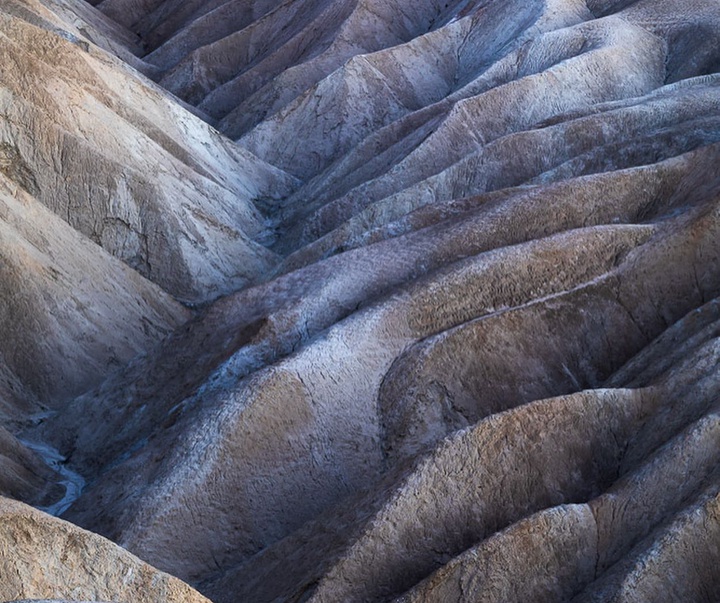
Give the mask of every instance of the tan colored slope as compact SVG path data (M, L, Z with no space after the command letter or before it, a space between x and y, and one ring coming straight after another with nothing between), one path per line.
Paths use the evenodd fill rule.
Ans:
M1 324L3 335L0 352L4 364L36 398L51 406L57 406L63 401L82 392L139 353L146 351L189 317L188 312L167 294L75 231L13 182L0 174L0 253L3 288Z
M642 551L649 558L654 537L660 539L666 531L682 532L672 523L681 524L685 516L702 512L703 501L694 501L696 492L717 481L717 472L713 473L717 461L719 429L717 413L703 419L679 435L656 453L636 471L620 480L606 493L584 505L552 508L522 520L468 550L439 569L398 601L427 603L453 600L489 602L539 600L566 600L589 586L588 592L573 600L626 600L627 595L643 600L648 595L634 590L642 582L654 589L653 600L658 597L678 597L683 587L712 589L712 559L705 557L710 551L705 547L693 561L698 564L698 572L674 569L670 576L650 563L641 569L636 565L626 579L625 596L618 596L609 585L613 576L622 576L622 567L634 567L631 560ZM665 555L681 552L667 545L654 545ZM693 554L692 549L678 542L682 555ZM669 531L662 523L669 515L671 527ZM600 584L605 584L604 593L600 596ZM711 542L711 535L700 538ZM705 571L705 579L697 580Z
M207 603L207 599L181 581L160 572L105 539L7 498L0 499L0 599L7 601L18 599L54 599L145 602L150 603Z
M595 558L597 553L596 526L593 515L587 505L577 504L553 507L539 512L514 524L453 559L397 601L419 603L474 600L478 603L536 601L564 601L593 576Z
M1 27L0 48L3 54L0 135L4 173L33 194L80 231L180 299L193 302L202 301L249 283L273 264L273 255L255 241L264 233L264 221L252 201L282 195L290 187L291 179L237 148L142 77L91 44L71 40L3 12ZM25 85L27 78L44 82L42 86Z
M2 11L20 18L41 28L50 30L63 37L89 43L93 43L119 57L124 61L143 72L147 72L147 66L134 56L141 52L138 37L115 22L88 6L87 2L80 0L2 0Z

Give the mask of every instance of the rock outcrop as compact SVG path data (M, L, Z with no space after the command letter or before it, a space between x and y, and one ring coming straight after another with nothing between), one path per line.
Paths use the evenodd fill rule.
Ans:
M56 599L106 601L120 601L127 600L151 603L207 603L207 599L177 579L157 571L116 545L98 536L63 521L39 512L21 503L0 497L0 569L3 579L0 583L0 597L4 602L19 599Z
M172 573L215 601L359 602L526 601L716 601L720 596L720 372L720 5L713 0L456 0L285 0L99 0L0 0L0 326L0 527L0 595L6 598L205 601Z
M281 196L289 191L292 179L234 146L122 62L92 45L79 28L65 22L63 28L24 16L30 9L8 10L2 13L2 92L0 96L0 171L24 190L33 195L80 232L182 301L200 302L250 283L272 266L273 254L255 241L263 237L264 223L252 201ZM37 11L42 14L57 3L37 4ZM29 85L28 78L43 85Z

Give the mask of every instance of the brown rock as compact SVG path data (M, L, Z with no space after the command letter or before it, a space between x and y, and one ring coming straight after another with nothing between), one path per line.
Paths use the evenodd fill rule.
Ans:
M74 600L113 601L200 603L208 600L182 582L149 566L116 545L96 535L49 516L18 502L0 498L0 576L0 596L3 600L57 598Z
M0 596L125 601L204 600L188 586L150 567L98 533L223 601L608 601L717 600L720 308L720 9L714 0L381 0L26 0L0 0L0 493L62 514L96 534L0 498Z

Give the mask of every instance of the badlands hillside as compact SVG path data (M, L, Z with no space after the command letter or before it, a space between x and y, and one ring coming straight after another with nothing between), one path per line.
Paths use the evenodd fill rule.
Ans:
M720 602L720 1L707 0L0 0L0 600L45 599L123 603L558 602Z

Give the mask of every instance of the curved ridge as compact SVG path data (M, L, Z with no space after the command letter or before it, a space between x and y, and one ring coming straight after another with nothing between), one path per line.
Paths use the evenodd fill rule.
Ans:
M0 8L0 493L50 510L74 497L67 475L87 484L64 516L94 534L0 498L0 599L41 597L203 601L203 596L102 539L101 535L222 601L556 601L714 600L718 595L718 391L720 263L720 7L715 0L449 0L252 0L27 0L2 0ZM37 574L31 550L49 571ZM73 567L55 564L60 548Z

